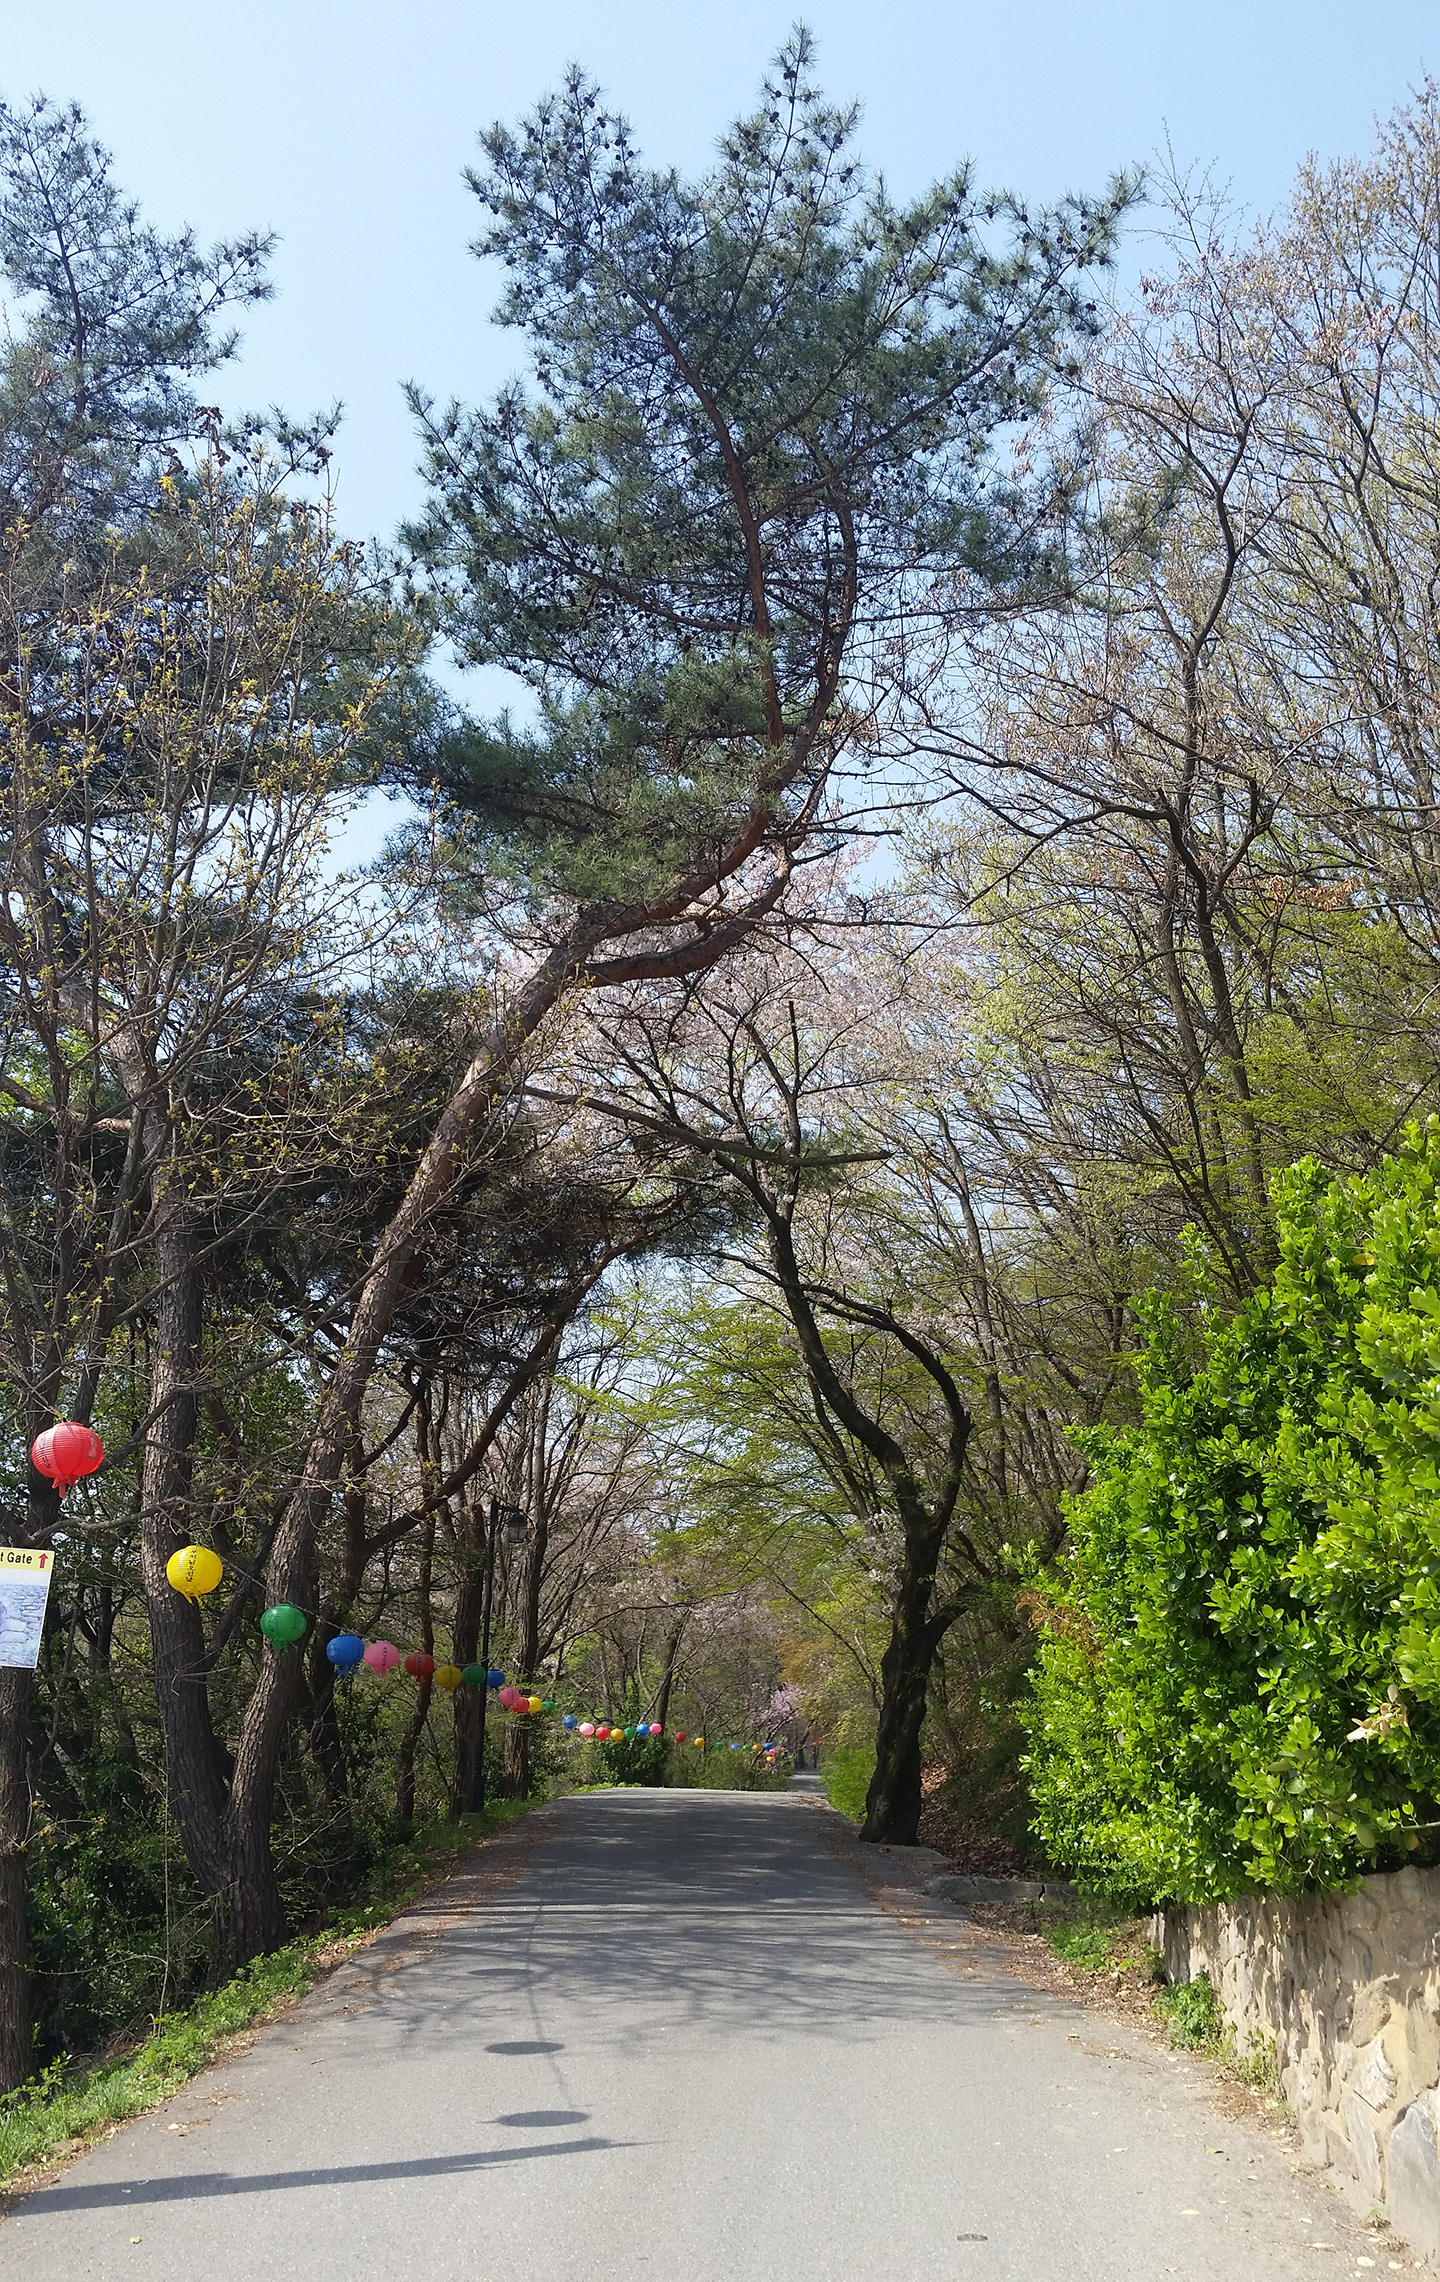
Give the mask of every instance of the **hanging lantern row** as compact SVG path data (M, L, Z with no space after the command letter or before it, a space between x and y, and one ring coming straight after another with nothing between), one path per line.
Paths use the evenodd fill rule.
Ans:
M500 1706L519 1718L554 1711L555 1703L507 1684L504 1671L474 1662L463 1667L437 1661L433 1655L418 1650L403 1657L404 1673L418 1681L429 1679L449 1694L461 1687L489 1686ZM223 1578L223 1562L211 1548L190 1544L170 1556L165 1573L173 1589L195 1603L215 1590ZM354 1632L341 1632L326 1642L326 1657L341 1675L353 1673L362 1663L374 1676L383 1677L403 1664L399 1649L385 1639L368 1643ZM309 1618L299 1606L281 1602L266 1608L259 1617L260 1629L275 1650L283 1650L300 1644L309 1628ZM659 1739L664 1731L660 1722L640 1722L629 1728L582 1720L568 1711L562 1718L563 1729L585 1741ZM674 1743L705 1750L706 1737L676 1730ZM775 1745L755 1743L750 1750L773 1764L779 1752ZM744 1747L733 1741L728 1748L735 1753Z

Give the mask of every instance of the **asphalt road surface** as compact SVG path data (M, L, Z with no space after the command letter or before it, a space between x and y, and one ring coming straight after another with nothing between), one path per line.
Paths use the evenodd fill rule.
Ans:
M302 2277L315 2282L917 2282L917 2278L1219 2282L1355 2271L1358 2255L1390 2265L1319 2182L1292 2172L1285 2142L1221 2114L1204 2072L1120 2028L937 1945L961 1930L953 1915L915 1929L885 1911L825 1842L824 1810L798 1796L628 1791L568 1799L521 1824L242 2051L19 2202L0 2228L0 2275L63 2282Z

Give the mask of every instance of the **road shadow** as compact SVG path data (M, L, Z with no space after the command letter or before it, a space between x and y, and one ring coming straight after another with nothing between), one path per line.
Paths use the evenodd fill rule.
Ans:
M920 1967L912 1944L893 1928L849 1870L820 1845L813 1810L782 1795L634 1790L565 1799L519 1882L463 1916L442 1889L418 1907L444 1922L435 1940L387 1983L383 2000L387 2022L400 2044L432 2035L439 1998L456 2033L480 2036L493 2021L529 2016L539 2033L532 2039L494 2042L485 2049L515 2058L573 2049L578 2027L585 2043L633 2046L664 2026L701 2024L723 2037L782 2042L799 2035L853 2042L933 2021L939 2004L955 2022L996 2009L996 1985ZM543 2035L551 2020L567 2026L567 2044ZM932 1907L917 1893L914 1915L926 1918Z
M453 2176L520 2162L641 2145L598 2136L552 2145L474 2151L454 2155L259 2174L198 2173L180 2177L81 2184L38 2189L26 2199L27 2214L114 2207L134 2209L144 2205L202 2198L267 2194L288 2189L367 2184L380 2181Z

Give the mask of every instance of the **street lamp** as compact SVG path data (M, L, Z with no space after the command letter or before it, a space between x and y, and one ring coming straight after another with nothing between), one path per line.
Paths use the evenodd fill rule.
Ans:
M482 1812L485 1805L485 1737L489 1692L489 1664L495 1557L498 1538L502 1531L508 1547L517 1547L526 1541L527 1519L523 1510L492 1495L489 1508L483 1600L481 1662L485 1675L480 1691L479 1720L468 1807L470 1813Z

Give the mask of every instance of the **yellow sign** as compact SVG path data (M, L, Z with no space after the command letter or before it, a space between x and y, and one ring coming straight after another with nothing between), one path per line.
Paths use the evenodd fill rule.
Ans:
M53 1551L32 1548L0 1547L0 1667L33 1669L37 1666L54 1558Z

